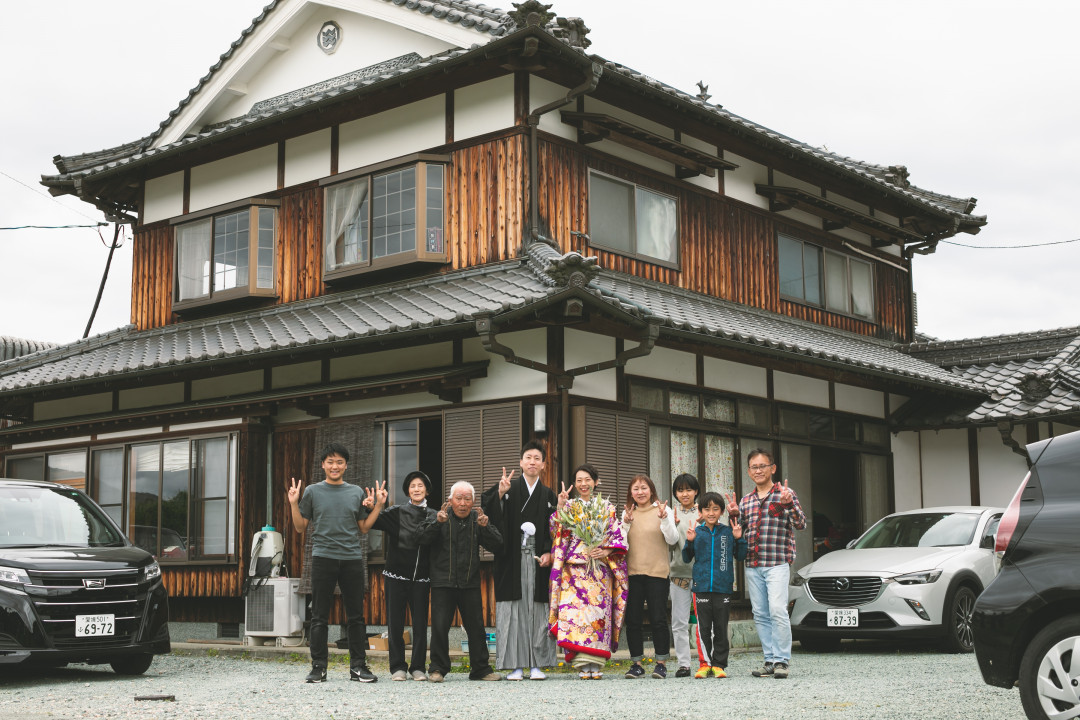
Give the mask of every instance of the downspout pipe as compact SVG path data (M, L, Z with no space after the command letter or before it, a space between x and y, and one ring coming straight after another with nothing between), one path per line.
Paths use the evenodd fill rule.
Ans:
M526 245L536 242L539 237L538 178L538 126L542 115L571 103L579 97L596 89L604 69L599 63L593 62L590 69L590 74L582 84L570 90L564 98L539 107L527 116L527 124L529 128L529 189L530 211L530 228L525 240Z

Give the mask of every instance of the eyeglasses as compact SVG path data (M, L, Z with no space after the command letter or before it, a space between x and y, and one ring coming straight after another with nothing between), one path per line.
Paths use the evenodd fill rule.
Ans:
M749 470L752 472L760 472L764 471L773 466L771 463L766 465L757 465L749 466Z

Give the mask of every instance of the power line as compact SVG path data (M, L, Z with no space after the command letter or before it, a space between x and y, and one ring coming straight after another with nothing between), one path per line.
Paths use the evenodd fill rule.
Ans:
M53 226L37 225L29 225L5 227L0 227L0 230L42 229L62 229L85 228L96 228L106 226L110 223L104 222L98 222L91 225L57 225Z
M90 220L94 221L95 219L76 209L63 204L53 196L28 185L20 180L0 170L0 174L34 193L42 196L56 203L69 211L74 212ZM99 223L99 225L106 225L109 223Z
M1021 249L1034 248L1058 245L1080 242L1080 238L1075 239L1042 243L1019 245L1001 246L973 245L944 240L939 240L940 243L952 245L960 247L975 249Z

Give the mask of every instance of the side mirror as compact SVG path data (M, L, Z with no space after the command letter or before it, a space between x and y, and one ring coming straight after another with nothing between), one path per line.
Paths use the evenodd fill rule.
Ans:
M995 536L992 534L987 534L981 539L979 547L982 549L988 549L993 550L995 546Z

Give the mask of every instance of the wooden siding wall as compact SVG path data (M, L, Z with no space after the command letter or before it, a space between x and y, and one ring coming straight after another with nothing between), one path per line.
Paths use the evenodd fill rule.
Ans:
M131 321L138 330L159 327L177 322L178 318L172 311L173 255L173 227L160 223L136 231L133 239Z
M655 173L638 171L582 147L559 141L546 140L540 143L539 174L539 196L541 223L563 250L597 256L602 267L843 330L893 340L907 339L909 296L906 273L883 263L875 263L875 298L878 324L780 299L776 247L777 221L767 212L727 198L709 194ZM572 233L588 233L588 170L592 169L677 198L679 207L679 269L672 268L590 246L584 237ZM826 234L809 230L798 233L809 240L836 244Z

